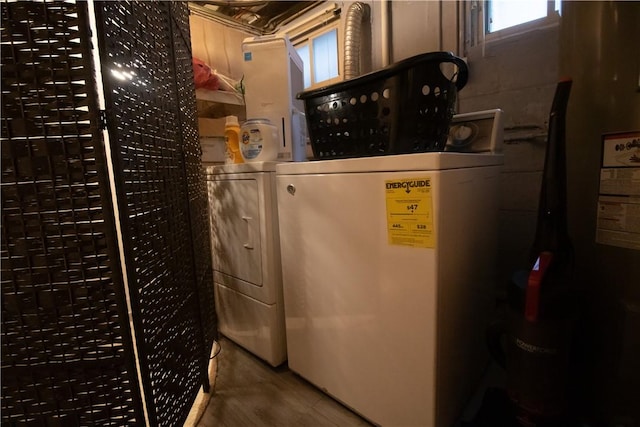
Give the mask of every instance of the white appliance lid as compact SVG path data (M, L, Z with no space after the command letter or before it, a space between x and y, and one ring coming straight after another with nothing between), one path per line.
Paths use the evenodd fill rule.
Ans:
M503 164L503 154L480 153L428 152L430 153L422 153L365 157L329 160L300 162L284 162L276 165L276 174L283 175L316 174L370 172L415 171L440 170L479 167L483 167Z

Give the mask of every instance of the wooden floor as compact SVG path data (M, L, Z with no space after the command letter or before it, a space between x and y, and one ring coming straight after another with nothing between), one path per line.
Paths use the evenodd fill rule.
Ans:
M317 389L309 383L289 370L286 363L278 368L274 368L222 336L220 342L222 349L218 356L217 375L213 392L204 413L196 426L201 427L276 427L305 427L347 427L356 426L363 427L372 425Z

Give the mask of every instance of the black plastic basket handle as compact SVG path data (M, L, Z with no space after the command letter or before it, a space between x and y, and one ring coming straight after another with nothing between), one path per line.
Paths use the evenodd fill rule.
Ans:
M454 75L456 88L460 90L466 85L468 78L468 68L466 62L452 53L444 52L431 52L418 55L397 62L377 71L371 72L355 78L317 89L301 92L297 94L297 99L306 99L329 95L341 91L348 90L361 84L366 84L372 81L391 76L412 67L422 63L431 62L439 64L446 63L452 63L456 65L458 69L457 73Z
M458 70L456 74L452 78L456 77L455 84L457 89L460 90L465 86L468 80L468 66L464 60L454 55L450 52L434 52L427 54L425 54L430 56L426 60L438 62L439 64L446 63L452 63L457 66ZM420 58L418 57L409 58L407 61L409 61L415 58Z

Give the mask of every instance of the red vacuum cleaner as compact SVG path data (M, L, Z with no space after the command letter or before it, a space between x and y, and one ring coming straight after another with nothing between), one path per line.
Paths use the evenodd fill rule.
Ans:
M568 232L567 215L565 127L566 112L572 81L567 79L558 82L550 113L548 141L539 205L535 238L531 249L529 270L516 273L509 285L508 294L509 305L506 319L493 325L488 332L489 348L496 359L507 370L507 393L512 404L514 415L519 425L529 427L555 426L566 425L570 346L575 314L575 299L573 293L573 250Z

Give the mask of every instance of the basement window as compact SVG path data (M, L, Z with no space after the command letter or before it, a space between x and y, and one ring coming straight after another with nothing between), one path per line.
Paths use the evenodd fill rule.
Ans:
M303 61L304 83L304 89L312 89L342 81L339 57L342 58L342 33L340 27L340 21L341 9L337 3L324 2L321 7L317 8L309 14L293 21L282 29L289 37L293 45Z
M551 1L543 0L523 0L519 1L507 0L485 0L484 27L485 33L489 34L508 29L512 29L518 32L526 31L534 26L546 25L552 23L556 20L560 13L561 4L560 0Z
M313 86L324 85L328 84L335 80L339 77L338 54L339 54L338 41L338 29L334 28L324 32L295 45L296 49L304 64L304 85L305 89Z
M532 31L556 26L560 23L561 5L561 0L472 0L465 3L464 23L465 33L465 49L517 36L524 36Z

